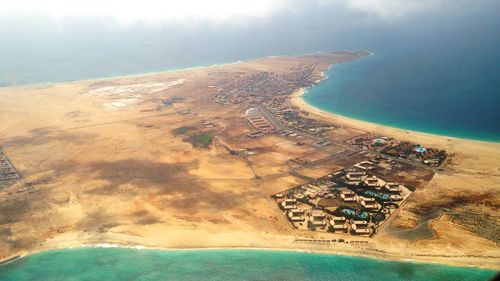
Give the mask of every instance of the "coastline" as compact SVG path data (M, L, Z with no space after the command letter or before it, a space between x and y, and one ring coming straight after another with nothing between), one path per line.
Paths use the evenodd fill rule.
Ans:
M385 134L392 137L410 141L418 138L420 142L427 143L430 145L437 144L442 146L447 144L445 142L462 143L468 143L478 145L494 146L500 149L500 143L496 142L462 138L448 136L428 133L409 130L365 121L322 110L306 102L303 97L306 92L306 88L299 88L289 97L292 104L309 113L321 119L331 121L343 126L360 130L369 131L370 133ZM329 78L325 76L325 79Z
M493 264L485 263L485 259L495 259L495 257L471 257L465 256L450 257L429 255L409 256L400 256L393 253L373 253L367 254L360 250L321 249L312 247L296 248L298 247L255 246L197 246L193 247L185 246L177 246L169 247L157 245L149 245L135 244L122 241L110 241L107 243L86 243L83 241L67 241L67 244L63 246L57 245L47 245L14 255L0 260L0 267L26 257L52 250L67 250L83 248L120 248L138 250L177 251L200 251L223 250L271 251L319 254L379 260L390 262L422 264L430 264L444 266L458 267L485 270L499 270L498 266L494 266ZM450 258L457 259L451 262Z
M239 60L231 62L223 63L218 63L206 65L201 65L189 67L174 68L170 69L151 71L141 72L129 74L113 74L109 76L104 76L93 78L80 78L66 81L23 83L15 85L4 86L0 86L0 90L3 89L7 90L12 89L27 89L32 88L45 87L54 85L67 84L73 84L84 83L97 82L105 80L112 80L132 78L141 78L165 74L189 71L202 69L213 68L222 66L233 65L242 63L246 61L251 61L255 59L248 59L246 60Z
M300 103L304 108L311 108L310 113L315 113L320 116L319 112L324 113L330 117L341 119L343 119L338 121L345 121L346 124L349 123L353 124L353 127L360 128L359 124L354 125L354 123L360 122L364 126L370 124L377 125L380 127L385 127L400 131L409 132L413 134L417 133L421 136L426 136L439 137L458 140L464 140L482 143L487 143L500 144L500 139L493 137L492 138L486 137L476 137L469 133L463 134L455 134L455 132L449 132L450 136L446 132L438 131L431 131L426 128L418 129L408 127L404 125L399 126L398 124L390 123L386 121L382 122L375 120L363 119L362 117L350 116L345 115L333 111L329 111L329 109L322 109L312 104L307 102L303 96L311 89L315 87L322 82L330 78L332 68L339 64L335 63L328 66L325 70L321 72L321 78L315 81L312 85L300 88L293 93L292 98L293 100L297 96L301 96L302 102L297 103L297 107ZM364 50L369 55L366 55L350 61L350 63L375 55L375 53ZM296 95L296 91L301 91L300 95Z
M131 78L139 78L158 75L180 72L211 68L233 65L269 58L281 58L311 55L317 53L326 53L322 51L313 52L304 54L276 55L270 55L259 57L241 59L229 62L215 63L205 65L201 65L182 67L178 68L174 67L169 69L163 69L148 71L125 74L114 74L97 77L78 78L64 81L44 81L40 82L13 84L15 85L0 86L0 89L15 89L43 87L60 84L72 84L86 82L96 82L104 80L111 80ZM367 51L369 57L375 53ZM336 52L350 51L348 50L336 50ZM0 85L5 82L0 80Z

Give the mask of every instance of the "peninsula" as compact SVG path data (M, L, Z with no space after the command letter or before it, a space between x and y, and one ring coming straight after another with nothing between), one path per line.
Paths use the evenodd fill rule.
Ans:
M111 244L160 248L273 248L338 253L390 259L404 259L500 269L499 231L500 183L500 144L444 137L381 126L323 112L305 103L300 97L304 90L324 78L323 74L331 65L358 59L371 54L365 51L336 51L293 56L276 56L230 64L143 75L45 85L0 88L0 261L41 250L95 244Z

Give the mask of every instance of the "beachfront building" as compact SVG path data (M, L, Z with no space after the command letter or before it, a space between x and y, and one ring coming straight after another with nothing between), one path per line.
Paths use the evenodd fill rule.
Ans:
M330 220L330 222L329 231L334 232L347 232L348 230L348 225L346 224L337 224L334 222Z
M329 173L324 176L296 186L281 193L285 196L285 200L276 198L288 221L297 229L307 229L315 231L327 231L335 233L345 233L355 235L372 235L376 233L376 227L390 217L393 209L401 205L410 193L404 186L396 182L389 181L378 176L379 171L385 167L385 162L380 169L376 168L376 175L359 167L346 168ZM384 157L374 157L368 153L367 158L376 160L359 162L360 166L379 165L379 160ZM348 180L360 180L354 184Z
M369 235L371 231L370 230L369 228L355 228L354 230L353 228L354 234L363 235Z
M324 228L327 224L326 219L326 215L323 211L317 210L312 210L309 215L309 228L311 228L313 230L320 229L324 229Z
M347 232L348 228L348 224L346 223L347 221L345 217L335 216L331 216L329 222L329 231L334 232Z
M351 222L351 228L354 234L361 235L369 235L371 232L369 228L368 227L368 222L363 220L360 220L358 221L355 220Z
M324 229L326 226L326 221L324 220L314 220L311 216L309 219L309 227L311 230Z

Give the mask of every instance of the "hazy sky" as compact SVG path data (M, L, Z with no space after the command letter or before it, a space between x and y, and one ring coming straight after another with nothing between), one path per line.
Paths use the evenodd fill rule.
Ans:
M49 17L60 20L70 17L84 17L91 16L96 17L112 18L121 23L153 23L179 21L193 23L211 21L217 23L223 23L229 21L243 22L258 19L265 19L281 13L292 14L303 8L314 6L329 9L334 13L340 10L349 10L370 17L374 17L384 20L396 20L407 15L433 9L444 7L451 2L464 2L464 0L253 0L249 1L233 0L183 0L179 1L165 0L143 0L137 1L115 0L87 0L83 1L61 0L0 0L0 19L16 19L27 16L44 17Z
M113 0L0 0L0 63L0 82L11 84L20 82L49 81L95 77L113 74L125 74L226 62L272 55L300 54L309 52L345 49L359 49L377 52L390 52L397 49L408 50L407 46L416 46L429 52L467 45L470 51L493 52L500 41L498 29L500 25L500 0L247 0L143 0L137 1Z

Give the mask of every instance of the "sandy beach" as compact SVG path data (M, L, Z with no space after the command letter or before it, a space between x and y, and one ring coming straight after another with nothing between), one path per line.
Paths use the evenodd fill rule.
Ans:
M206 243L176 244L176 242L171 242L164 245L152 241L148 239L138 239L131 237L108 237L104 239L101 237L91 237L91 235L72 233L49 241L29 251L22 252L4 259L3 260L10 262L12 258L16 259L45 251L57 249L68 249L86 247L111 248L120 247L141 250L163 250L167 251L184 250L205 250L228 249L257 250L306 252L339 255L353 256L402 262L431 263L465 267L470 267L490 269L498 269L497 257L491 256L461 256L447 255L442 253L436 252L436 254L405 254L397 253L398 249L388 249L384 251L374 249L358 248L345 244L331 245L327 247L323 246L301 246L303 247L292 246L288 243L282 243L292 238L285 236L281 237L277 236L269 237L257 242L251 233L245 235L244 239L250 239L252 245L245 246L243 242L231 239L229 236L225 237L226 242ZM183 235L189 235L184 232ZM141 242L149 244L140 244Z
M351 127L357 129L369 132L376 132L379 134L385 134L396 137L397 136L401 139L407 140L409 141L418 138L418 140L422 139L423 143L433 143L446 145L446 143L460 145L466 144L477 146L484 146L488 148L498 148L500 144L495 142L482 141L465 139L419 132L392 127L364 121L347 117L337 114L324 111L306 103L302 97L307 91L304 87L294 92L290 99L294 105L298 106L302 109L314 114L319 118L323 118L333 120L337 123L342 124L347 127Z
M478 172L482 170L486 173L495 176L500 176L500 170L497 162L500 158L500 143L472 140L436 135L391 127L368 122L351 118L336 114L323 111L305 102L302 97L305 93L307 89L301 88L294 92L290 99L293 104L303 110L309 112L318 118L331 121L342 126L381 135L389 136L398 139L408 141L416 141L421 144L431 147L439 147L461 155L466 154L472 157L472 153L476 156L478 161L461 163L460 167L464 169L473 168Z

